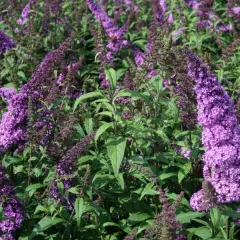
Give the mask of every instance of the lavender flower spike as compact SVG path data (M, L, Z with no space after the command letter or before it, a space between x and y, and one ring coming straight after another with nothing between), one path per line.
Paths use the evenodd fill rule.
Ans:
M120 48L125 47L129 45L128 41L123 39L123 35L125 34L127 29L126 25L125 25L120 28L119 28L103 9L96 3L92 0L86 0L87 4L89 8L93 14L96 20L98 20L102 25L109 38L112 39L107 43L107 48L116 53Z
M4 53L8 50L14 47L15 46L13 40L2 31L0 29L0 55Z
M27 112L28 100L26 94L16 93L13 89L9 88L0 88L0 96L5 100L8 105L8 112L3 113L0 123L0 152L6 150L14 145L18 145L19 148L25 141L27 137L26 132L26 126Z
M28 20L30 13L30 3L28 3L24 8L22 11L21 16L17 21L18 24L21 25L25 25L28 21Z
M0 234L1 238L0 239L5 239L14 240L14 239L11 234L12 233L19 229L24 218L24 214L22 209L23 207L23 203L20 199L16 197L16 194L11 185L9 180L5 174L4 169L1 164L0 166L0 198L1 200L0 205L3 209L3 213L7 218L8 219L1 220L0 223Z
M217 194L218 202L223 203L235 202L240 201L240 128L234 110L234 105L229 96L219 83L216 76L209 71L208 67L204 65L199 58L194 55L191 51L187 51L186 53L188 65L188 74L196 82L195 90L197 97L197 106L199 111L198 120L203 129L202 140L206 150L203 157L204 167L203 172L205 180L211 183ZM205 204L201 200L203 195L200 189L200 191L192 196L191 203L193 208L197 210L199 209L203 210L202 206L196 206Z

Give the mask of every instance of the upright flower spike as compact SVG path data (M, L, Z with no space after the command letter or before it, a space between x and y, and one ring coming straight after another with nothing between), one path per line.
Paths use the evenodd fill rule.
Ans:
M113 19L111 19L105 11L96 3L92 0L86 0L88 6L97 21L99 21L102 25L106 33L110 39L107 45L107 48L111 50L113 52L118 52L120 48L129 46L129 41L123 39L123 37L127 30L127 25L125 25L120 28L115 24Z
M27 110L28 100L26 94L16 93L15 90L8 88L0 88L0 96L4 99L8 106L8 112L4 112L0 123L0 152L5 151L9 148L15 145L19 147L24 144L27 138L26 129Z
M12 235L16 230L20 228L21 225L24 218L23 206L23 202L18 198L17 199L16 194L8 178L5 174L4 169L2 165L0 165L0 198L1 200L0 205L3 209L3 213L7 218L8 219L1 220L0 223L0 233L1 239L15 240L14 239Z
M15 46L13 40L2 31L0 29L0 55L1 55L7 51L8 50L14 47Z
M17 22L19 25L23 25L27 24L30 13L30 1L24 8L22 11L21 16L17 21Z
M87 136L86 136L74 145L59 162L56 170L58 175L60 179L63 178L62 183L63 183L64 191L65 191L72 187L73 183L75 169L76 165L76 161L77 157L81 155L86 149L90 142L94 139L95 133L93 133ZM59 192L58 193L57 179L56 179L51 189L51 194L54 199L61 202L63 204L65 204L70 210L72 207L72 203L75 202L71 199L69 199L69 203L65 196L61 196Z
M166 12L166 4L165 0L152 0L152 2L153 16L154 20L160 24L163 24L164 22L164 15Z
M162 206L162 208L161 213L157 215L154 219L152 226L146 230L145 238L143 239L160 240L184 240L186 239L184 235L177 233L181 230L182 226L176 219L176 208L182 199L183 197L183 193L180 193L180 194L174 203L170 204L166 196L166 192L159 188L160 192L159 199Z
M70 99L74 99L79 97L81 94L81 89L77 88L79 85L80 84L76 81L76 77L78 70L80 70L82 67L84 58L82 57L79 62L76 62L67 66L65 70L66 71L61 72L56 82L58 86L60 86L61 91L66 94L67 94Z
M2 114L2 118L0 124L0 152L5 151L12 147L17 147L18 150L23 147L27 140L27 129L28 107L28 98L31 97L33 105L34 111L38 113L38 118L34 126L39 132L45 128L48 130L46 136L45 135L41 141L43 143L47 142L45 140L49 138L50 132L53 128L51 121L47 120L46 116L51 117L51 112L44 108L40 100L43 100L45 96L49 93L50 87L55 79L54 70L59 69L62 64L65 52L71 41L71 38L69 38L56 50L49 53L44 59L38 68L34 73L31 80L27 83L21 87L19 94L15 90L8 88L0 88L0 95L8 105L8 111ZM40 109L42 110L40 112L36 111Z
M45 92L49 90L50 89L45 87L47 86L51 86L53 82L55 79L54 70L60 70L60 72L64 70L65 66L64 61L64 56L66 51L70 45L71 44L72 36L71 36L63 42L59 47L59 48L55 50L48 53L43 60L37 69L33 74L31 80L27 83L20 89L20 93L26 93L34 99L39 99L39 97L45 95Z
M203 130L202 137L202 141L205 147L205 153L203 157L204 167L203 172L205 180L211 183L216 192L219 203L227 203L240 201L240 129L235 112L233 102L227 93L221 86L218 81L216 76L209 71L208 67L203 64L199 58L190 51L186 51L188 66L188 73L196 83L195 90L197 97L197 106L199 111L198 120ZM200 209L204 211L204 195L201 189L199 192L194 194L191 199L192 207L196 210Z

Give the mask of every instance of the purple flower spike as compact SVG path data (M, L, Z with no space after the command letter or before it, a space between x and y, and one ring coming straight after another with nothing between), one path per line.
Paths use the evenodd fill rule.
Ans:
M13 40L2 31L0 29L0 55L4 53L8 50L14 47L15 46Z
M10 182L4 172L4 168L0 165L0 195L1 201L0 205L3 209L3 213L7 218L8 219L1 220L0 223L0 234L1 238L0 239L7 239L9 240L14 239L11 234L21 227L22 222L24 218L24 214L22 209L23 207L23 203L20 199L16 197L16 194L13 188L10 184Z
M92 0L86 0L87 3L89 8L97 21L101 22L102 25L109 38L111 39L107 45L108 49L116 53L121 48L125 47L129 45L128 41L123 39L123 37L127 30L127 26L125 25L120 28L115 24L114 20L110 18L106 12L96 3Z
M186 54L188 62L188 73L190 77L192 77L196 84L195 90L197 97L197 106L199 111L198 120L203 129L202 137L202 141L206 149L203 157L204 167L203 172L205 180L211 183L217 194L218 202L223 203L237 202L240 201L240 129L234 109L234 105L229 96L219 83L216 76L210 72L207 66L203 65L200 59L191 52L187 50ZM201 190L192 196L191 203L193 208L198 211L203 209L201 199Z
M13 89L5 88L0 88L0 96L5 100L8 105L8 111L3 114L0 124L0 152L6 150L10 147L14 145L18 145L19 147L27 140L26 127L27 113L28 99L26 94L16 93Z
M59 177L60 177L64 180L62 180L63 186L65 191L69 189L73 186L73 182L75 177L73 176L75 171L76 171L76 163L77 157L81 155L82 153L86 151L86 149L95 136L95 133L93 133L87 136L86 136L74 145L59 162L56 170ZM70 195L69 202L66 197L61 195L58 191L57 182L58 180L56 179L53 184L51 190L51 194L54 199L60 202L65 205L68 209L72 209L72 206L74 202L74 197Z

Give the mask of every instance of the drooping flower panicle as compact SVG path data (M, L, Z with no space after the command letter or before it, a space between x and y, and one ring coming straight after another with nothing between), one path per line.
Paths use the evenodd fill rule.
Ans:
M205 180L211 183L215 190L218 196L218 202L223 203L235 202L240 201L240 129L235 112L233 102L225 90L221 86L218 81L216 76L210 72L208 67L203 64L200 59L188 50L186 53L188 65L188 74L192 77L196 84L195 90L197 97L197 106L199 111L198 120L203 130L202 137L202 141L205 147L205 153L203 157L204 167L203 172ZM192 196L191 203L196 202L196 198L202 198L201 189L200 192ZM199 207L193 206L197 210L203 207ZM200 199L199 204L204 204Z

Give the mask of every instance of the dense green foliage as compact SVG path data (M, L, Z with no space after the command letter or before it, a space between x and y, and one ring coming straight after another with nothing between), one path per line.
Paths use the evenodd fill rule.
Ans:
M0 77L2 86L18 90L32 79L32 75L47 54L56 49L71 35L71 42L65 52L64 63L67 65L81 61L81 66L73 77L82 96L73 99L68 97L67 90L63 93L58 92L54 95L54 84L45 86L49 90L47 98L43 99L42 106L53 114L47 118L54 126L51 149L48 143L43 143L38 139L45 134L47 129L39 131L33 127L38 115L31 107L31 98L28 104L29 109L27 123L28 140L18 152L15 145L0 153L1 162L19 198L23 200L25 216L21 227L13 234L18 240L100 239L104 240L127 239L169 239L158 237L147 238L146 230L164 232L164 220L156 220L158 215L164 219L163 208L163 196L159 193L164 189L169 205L176 204L176 221L183 225L176 229L176 234L183 234L187 239L236 240L240 237L235 219L240 217L237 203L217 205L208 212L195 212L191 207L189 201L192 195L201 188L203 180L201 160L204 150L201 140L201 127L196 123L192 129L187 129L180 118L181 110L178 105L179 96L174 92L171 79L178 71L178 66L186 67L186 62L182 57L182 50L187 48L193 51L210 65L211 70L216 73L222 85L236 102L239 96L240 72L239 66L240 52L238 46L231 52L224 53L224 49L237 39L239 34L236 21L227 14L226 1L214 1L213 9L224 23L232 23L235 28L229 32L221 32L217 30L217 19L213 20L213 28L200 29L196 27L199 17L183 1L173 0L169 1L167 15L174 13L174 22L169 26L161 25L156 29L158 53L152 57L157 74L149 79L146 65L138 68L134 62L133 50L129 47L120 49L112 62L102 62L99 58L108 40L101 25L96 21L84 0L64 0L61 4L61 10L47 16L46 9L47 1L39 0L31 10L28 26L18 25L17 21L27 1L18 1L0 2L0 14L3 20L0 24L0 28L14 40L16 46L0 56ZM151 1L135 0L139 9L134 15L128 7L117 22L120 27L129 20L130 22L125 38L133 45L144 51L152 24ZM59 162L74 145L90 134L94 135L93 140L82 148L75 161L73 175L59 176L56 171ZM67 205L53 198L50 191L55 181L57 190L67 202L75 199L71 209ZM112 0L106 6L109 17L114 17L114 12L117 8ZM110 86L103 89L99 75L104 72ZM132 89L127 89L123 86L128 76L135 85ZM55 65L51 76L59 77L61 67ZM74 183L67 191L62 182L69 179ZM7 111L7 105L1 99L1 114ZM0 200L0 221L6 218L3 213ZM190 150L190 157L184 157L182 153ZM182 33L178 35L172 34L182 27ZM118 102L119 98L129 100L124 103ZM194 103L192 112L197 110Z

